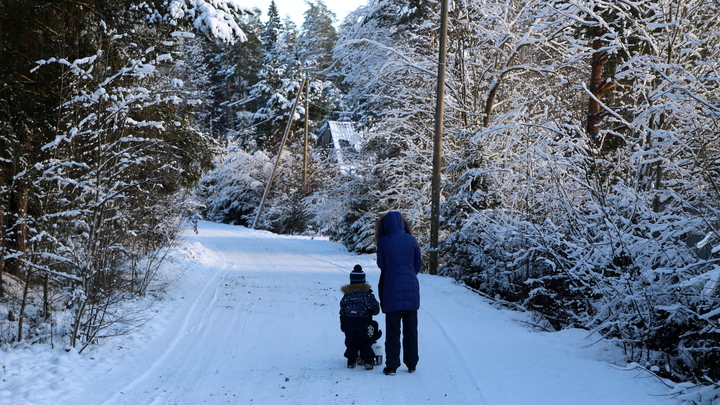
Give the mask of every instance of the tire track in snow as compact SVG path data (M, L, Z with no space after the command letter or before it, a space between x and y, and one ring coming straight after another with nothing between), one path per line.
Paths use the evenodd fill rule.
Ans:
M311 270L319 268L340 274L346 272L324 254L318 255L313 248L309 251L303 248L303 241L282 238L271 248L242 233L233 233L229 235L215 235L200 243L202 254L197 257L203 264L201 272L211 276L186 312L169 345L165 346L159 356L140 374L109 398L104 404L136 403L158 404L171 402L186 401L192 396L191 387L202 384L203 379L214 377L197 374L207 372L192 366L197 359L212 360L206 362L209 369L226 366L218 356L206 353L216 353L221 357L228 347L235 342L228 338L213 336L210 325L215 314L219 311L218 304L224 280L239 280L247 277L248 290L274 288L266 277L276 281L277 274L297 271L297 257L321 264L308 266ZM240 335L245 335L242 331L246 330L247 316L254 316L255 301L240 303L244 310L222 317L217 315L226 328ZM250 354L241 353L244 363L256 364L257 353L250 349ZM190 354L203 342L216 349L200 354ZM229 277L238 269L237 279ZM183 391L190 396L183 399ZM195 373L196 378L186 377ZM237 244L243 244L239 250ZM257 332L257 324L253 331Z
M446 329L436 318L430 311L422 309L420 311L421 321L425 321L429 318L432 322L438 332L442 337L444 342L448 343L446 350L442 353L446 359L450 356L447 349L451 349L454 358L458 359L463 369L462 374L470 378L477 389L477 396L475 404L480 405L487 405L489 404L482 393L481 386L476 379L471 367L467 363L463 354L458 345L448 333ZM434 338L435 334L426 334L428 335L427 339L437 343L440 339Z
M111 404L121 400L121 396L127 392L131 392L134 388L147 379L159 369L160 365L166 361L171 353L174 353L178 345L190 331L188 330L191 319L195 318L198 307L202 304L203 308L207 308L204 298L211 287L217 287L217 281L224 270L218 268L205 284L200 292L188 309L183 319L180 329L183 333L177 333L169 344L164 350L143 373L139 375L124 387L111 396L108 400L104 401L104 404Z
M238 281L243 279L242 275L232 273L234 265L227 269L221 271L222 275L218 281L212 296L202 310L201 322L191 328L183 337L185 347L191 341L192 347L183 348L178 345L172 349L182 357L178 359L173 359L171 364L161 364L168 378L164 378L161 386L153 390L158 393L149 404L157 404L178 403L176 398L183 397L176 388L181 387L185 392L190 392L206 383L206 378L212 379L217 372L217 367L225 364L228 358L234 358L233 349L234 336L243 336L243 332L248 316L252 314L253 303L248 303L244 300L240 301L233 300L234 305L228 305L222 301L228 294L223 292L233 287ZM222 319L224 333L219 333L212 325L218 318ZM199 356L194 350L198 347L213 347L218 350L205 351ZM197 362L198 358L203 359L202 364L207 365L203 375L198 372ZM244 310L236 310L235 305L239 305ZM191 334L196 336L187 336Z

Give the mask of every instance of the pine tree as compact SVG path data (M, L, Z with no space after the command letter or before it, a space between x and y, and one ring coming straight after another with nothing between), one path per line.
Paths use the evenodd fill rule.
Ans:
M262 41L265 47L265 51L269 53L274 47L282 29L282 25L277 6L274 0L272 0L268 9L268 18L261 36Z
M202 41L204 61L208 68L209 81L207 90L211 93L204 113L211 122L211 131L216 139L224 143L229 138L242 137L244 132L244 111L257 109L257 101L249 98L250 90L259 80L259 73L262 67L265 54L263 44L260 38L263 32L263 24L260 20L260 13L257 9L254 15L244 15L237 23L247 35L248 40L243 42L227 43Z
M275 153L280 141L296 95L302 81L302 74L298 58L297 27L289 20L285 20L277 39L270 50L265 52L263 59L263 65L258 75L259 81L250 88L249 96L254 100L255 111L250 110L246 117L250 132L242 137L250 140L259 148Z
M322 81L326 77L331 76L332 71L327 70L333 65L332 50L338 38L334 24L337 19L334 13L328 9L322 0L316 0L318 1L305 3L309 6L304 15L305 18L301 28L298 40L300 48L302 51L300 58L303 65L312 68L315 73Z

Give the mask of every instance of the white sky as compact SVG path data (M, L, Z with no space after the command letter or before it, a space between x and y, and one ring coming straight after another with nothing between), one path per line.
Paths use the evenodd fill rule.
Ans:
M300 28L304 20L304 12L308 9L304 0L274 0L280 13L282 19L287 13ZM325 5L335 13L340 23L348 13L363 5L367 4L367 0L324 0ZM244 0L243 5L247 7L258 7L262 12L263 22L265 19L271 0Z

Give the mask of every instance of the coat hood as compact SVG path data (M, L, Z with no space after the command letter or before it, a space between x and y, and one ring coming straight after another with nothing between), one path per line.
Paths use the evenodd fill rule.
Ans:
M411 233L401 214L396 211L389 211L382 220L380 228L380 237L387 235L391 233L400 232Z
M346 294L348 293L355 292L362 292L371 291L371 287L370 284L366 283L358 283L354 284L348 284L341 287L341 291Z

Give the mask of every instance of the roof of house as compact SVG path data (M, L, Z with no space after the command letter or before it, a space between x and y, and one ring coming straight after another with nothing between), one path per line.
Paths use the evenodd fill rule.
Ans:
M346 121L328 121L329 127L332 137L333 146L337 149L341 148L340 141L343 140L356 149L359 149L363 139L363 133L356 131L354 122Z

